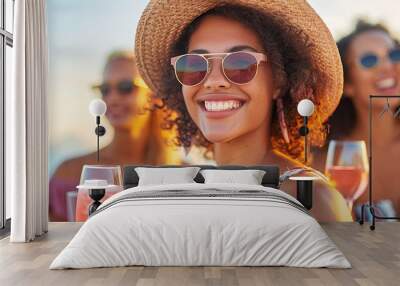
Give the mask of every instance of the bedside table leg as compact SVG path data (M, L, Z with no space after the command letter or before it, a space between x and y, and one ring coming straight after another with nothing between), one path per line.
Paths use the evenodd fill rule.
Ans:
M313 181L309 180L305 181L300 180L298 181L297 182L297 199L303 204L305 208L309 210L312 208L313 202Z

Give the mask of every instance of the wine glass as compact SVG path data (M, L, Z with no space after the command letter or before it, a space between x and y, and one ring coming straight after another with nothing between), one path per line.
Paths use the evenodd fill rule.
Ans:
M368 183L369 166L366 145L364 141L340 141L332 140L329 144L325 170L326 174L334 184L336 188L344 197L351 212L352 210L353 204L366 190Z
M108 184L113 186L107 187L104 197L100 201L102 202L106 199L115 194L123 190L122 175L121 167L118 165L84 165L82 169L80 180L80 185L85 185L85 181L90 180L106 180ZM78 192L76 210L76 221L85 221L88 216L88 207L93 201L89 195L89 190L85 188L80 188Z

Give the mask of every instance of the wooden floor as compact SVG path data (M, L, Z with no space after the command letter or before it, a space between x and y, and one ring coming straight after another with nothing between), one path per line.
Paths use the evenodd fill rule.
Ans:
M392 222L382 222L377 224L377 228L374 232L369 230L368 225L360 226L356 223L346 223L324 224L323 227L331 238L344 253L354 267L348 270L328 269L311 269L280 267L132 267L77 270L47 270L51 262L73 236L82 224L75 223L50 223L48 234L32 243L24 244L10 244L8 238L2 239L0 243L0 286L35 285L69 286L82 285L133 285L142 286L165 285L169 286L190 285L224 285L228 286L241 285L291 285L381 285L385 286L400 285L400 223Z

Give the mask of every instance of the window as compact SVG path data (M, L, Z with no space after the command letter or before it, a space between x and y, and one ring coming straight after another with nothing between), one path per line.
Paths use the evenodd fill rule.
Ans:
M10 205L10 194L5 191L5 172L4 168L5 164L5 120L5 102L6 94L11 93L11 76L12 58L13 36L14 6L14 0L0 0L0 76L0 229L4 230L6 225L9 226L9 220L11 216Z

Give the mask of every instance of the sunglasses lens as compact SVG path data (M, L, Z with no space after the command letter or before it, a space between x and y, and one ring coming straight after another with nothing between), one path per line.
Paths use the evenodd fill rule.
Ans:
M400 47L399 49L395 49L390 52L389 55L390 58L393 63L400 63Z
M192 86L200 83L205 77L207 73L207 63L206 59L201 56L197 55L184 55L177 60L176 65L176 75L179 81L184 85Z
M372 68L377 65L378 61L378 57L376 55L372 54L366 54L360 58L360 64L365 68Z
M122 81L117 84L117 89L120 94L125 95L130 94L133 90L134 86L132 82L133 81Z
M101 84L99 87L100 93L101 93L103 97L107 96L110 90L110 88L108 84Z
M224 61L224 70L225 74L229 79L231 81L238 84L244 84L249 82L253 79L256 74L257 70L257 59L251 54L243 52L237 52L239 53L234 53L227 56Z

